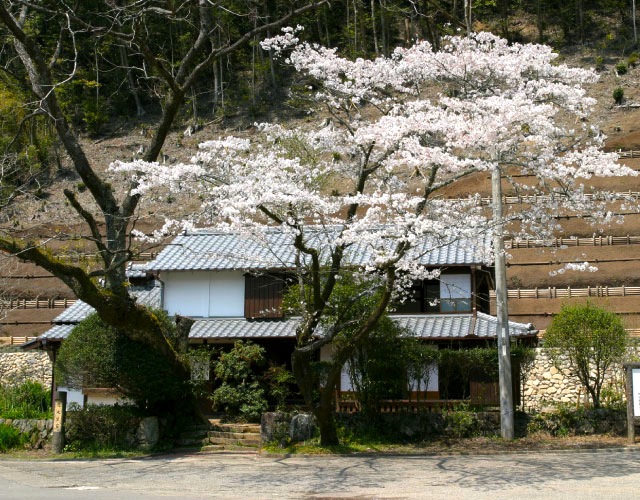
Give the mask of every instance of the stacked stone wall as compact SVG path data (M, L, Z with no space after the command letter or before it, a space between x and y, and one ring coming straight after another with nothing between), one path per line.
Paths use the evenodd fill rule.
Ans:
M52 377L52 364L47 353L40 351L32 352L12 352L0 353L0 384L7 385L12 385L19 384L28 380L39 382L46 388L51 387Z
M589 395L576 378L568 375L566 370L559 370L553 363L543 348L536 348L536 356L534 364L525 381L522 393L525 410L540 410L546 407L561 404L579 405L584 406L590 403ZM607 391L604 395L608 398L624 398L624 372L622 366L614 365L607 371L603 388ZM635 356L636 352L629 352L630 356ZM604 397L602 402L607 402Z

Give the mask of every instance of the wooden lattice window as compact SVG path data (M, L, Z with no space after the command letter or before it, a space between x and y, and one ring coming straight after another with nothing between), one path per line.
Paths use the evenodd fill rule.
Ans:
M245 317L249 319L266 318L283 318L282 302L285 285L285 280L283 276L267 274L257 275L246 275L245 282Z

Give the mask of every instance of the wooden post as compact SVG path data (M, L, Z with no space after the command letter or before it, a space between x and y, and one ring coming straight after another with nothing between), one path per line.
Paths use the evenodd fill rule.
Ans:
M52 440L52 446L54 453L61 454L64 447L64 439L65 427L66 413L67 391L56 391L54 405L54 416Z
M635 418L640 416L640 414L636 416L636 410L635 406L640 406L640 405L635 405L636 398L640 399L640 380L636 380L638 386L634 387L633 372L640 370L640 363L625 363L624 366L626 374L625 394L627 401L627 416L628 444L635 444Z

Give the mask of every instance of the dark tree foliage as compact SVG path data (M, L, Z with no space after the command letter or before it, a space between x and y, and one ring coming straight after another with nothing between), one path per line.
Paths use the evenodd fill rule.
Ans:
M127 398L131 400L139 407L153 413L171 408L176 409L189 392L189 386L178 377L167 359L141 342L132 340L114 328L106 325L95 313L78 324L61 346L56 362L55 369L59 384L77 388L95 387L117 389ZM165 317L161 319L169 336L173 332L173 324Z

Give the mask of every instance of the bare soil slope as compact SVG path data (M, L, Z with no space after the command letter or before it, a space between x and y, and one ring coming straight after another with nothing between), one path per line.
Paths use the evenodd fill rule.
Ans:
M509 288L616 286L640 286L640 245L621 245L609 247L585 247L561 249L513 249L508 272ZM589 88L590 94L598 100L594 118L608 137L607 150L640 150L640 96L640 67L631 68L625 76L618 76L614 69L616 61L612 60L602 73L600 80ZM68 168L61 173L45 200L31 202L20 206L16 214L25 233L45 238L54 234L76 234L77 228L68 223L76 219L63 199L61 185L78 185L78 180ZM0 287L13 297L71 297L70 291L61 283L34 266L0 260ZM111 136L99 140L85 139L84 143L93 162L104 170L116 159L128 160L136 157L146 142L148 127L143 122L117 131ZM221 128L218 123L211 123L191 136L185 136L180 129L173 131L163 150L162 161L169 163L187 160L196 149L198 143L210 138L246 132L246 125L240 124L233 130ZM570 237L599 235L608 236L640 235L640 214L628 215L623 222L604 227L593 227L583 219L567 219L562 222L563 229L557 236ZM49 327L48 322L57 314L39 309L11 312L4 320L0 310L0 334L27 335L41 333ZM512 318L517 321L532 321L537 328L545 328L564 301L560 299L512 300ZM139 228L148 229L159 225L162 215L174 215L192 209L199 200L175 200L166 193L160 193L155 205L140 213ZM449 188L445 195L454 198L477 192L490 196L490 180L486 174L479 174ZM640 327L640 295L620 302L607 299L606 304L622 312L628 327ZM619 192L640 191L640 177L589 180L587 185ZM600 270L595 273L567 272L563 274L549 275L566 262L593 262ZM594 54L581 50L565 58L569 64L592 66L595 60ZM59 244L59 250L69 255L86 251L83 244L73 240ZM616 87L624 88L625 100L622 106L615 105L611 94ZM632 168L640 170L640 157L622 160Z

